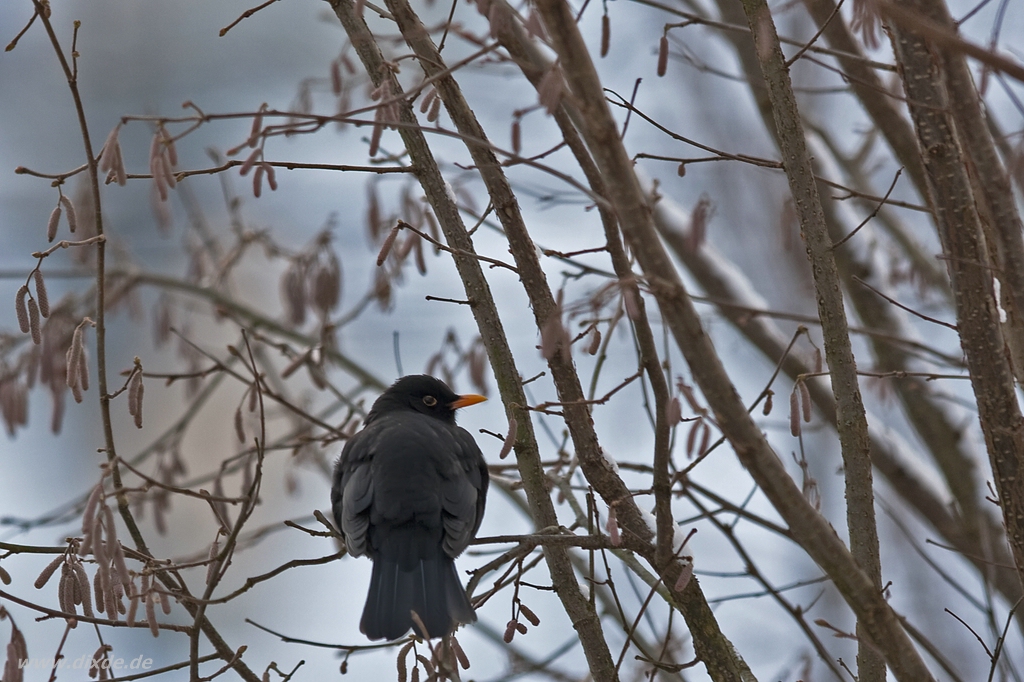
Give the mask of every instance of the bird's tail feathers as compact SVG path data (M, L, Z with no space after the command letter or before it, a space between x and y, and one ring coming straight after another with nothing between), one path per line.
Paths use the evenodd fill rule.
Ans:
M417 559L412 565L381 555L375 557L367 598L359 628L370 640L383 639L392 640L400 638L412 628L422 637L442 637L451 633L460 624L475 622L476 616L457 573L453 560L442 553L438 556ZM412 617L413 611L418 615L419 625Z

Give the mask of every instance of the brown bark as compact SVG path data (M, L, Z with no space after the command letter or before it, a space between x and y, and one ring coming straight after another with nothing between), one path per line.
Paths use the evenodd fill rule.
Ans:
M654 230L649 211L605 99L600 82L569 7L559 0L542 0L535 3L560 59L575 105L580 109L581 133L606 181L610 200L629 243L645 273L652 293L657 297L664 321L671 331L718 422L746 468L788 524L795 538L830 576L882 651L898 679L919 681L933 679L889 607L828 524L805 499L745 409L701 325L698 316Z
M847 77L851 88L892 149L897 159L906 169L921 196L927 198L928 194L923 165L913 129L875 70L865 63L861 44L855 37L841 15L833 16L837 6L835 0L804 0L805 5L818 27L826 26L823 35L833 48L849 55L837 54L836 58Z
M847 518L851 552L880 592L881 588L881 567L875 518L868 430L846 318L842 289L833 248L811 161L807 152L803 127L785 60L767 3L762 0L743 0L743 5L753 38L753 51L763 76L774 124L774 131L800 223L813 275L828 367L838 414L836 424L842 451L846 486ZM858 623L858 678L867 682L884 682L885 662L871 643L865 640L868 632Z
M399 106L402 125L400 131L428 200L433 208L448 242L455 252L453 256L491 363L503 402L518 426L515 449L520 472L530 506L531 515L538 527L557 526L558 522L546 485L546 480L521 381L487 282L457 207L451 197L409 103L405 101ZM602 633L600 620L590 603L580 591L566 547L544 546L544 553L555 591L579 636L595 680L616 680L613 663ZM401 94L401 87L386 64L370 31L350 0L331 0L331 5L344 26L357 53L375 84L390 78L392 94Z
M980 509L980 494L974 460L961 435L961 427L951 422L948 414L925 380L909 377L893 383L907 416L938 465L956 501L959 514L949 512L946 504L904 469L890 443L876 437L871 442L872 461L899 494L984 573L1011 604L1016 602L1022 592L1015 573L991 565L1010 563L1001 527ZM853 277L880 284L871 258L859 259L855 249L841 247L835 251L836 262L855 311L866 327L883 333L868 336L879 368L888 371L909 371L912 356L903 345L891 341L905 336L898 312L875 293L854 281ZM893 100L874 88L882 84L861 59L837 55L872 118L890 141L901 163L911 167L907 154L913 153L921 172L920 192L927 197L928 190L913 128L895 108ZM732 32L725 35L736 48L768 131L777 138L766 88L760 78L754 47L745 34ZM723 313L775 362L782 360L786 341L762 328L766 323L748 320L746 315L724 307ZM731 296L729 287L718 281L702 261L704 255L683 249L678 236L661 232L668 242L710 295L724 300ZM841 17L834 16L823 33L837 49L859 55L859 46ZM836 423L835 399L815 381L807 381L813 401L828 422ZM846 233L838 217L836 202L823 190L822 205L833 242L842 238ZM831 0L806 2L820 25L831 16ZM739 4L726 0L717 1L723 18L734 23L742 19ZM792 379L811 370L794 355L784 360L783 369Z
M1024 421L1017 400L1007 346L1001 330L997 304L994 298L990 254L986 246L964 155L956 134L956 126L943 80L944 60L924 39L901 23L892 27L894 47L921 147L943 248L953 284L959 332L978 405L979 417L991 463L1012 553L1019 574L1024 579ZM907 8L928 15L930 10L912 1Z

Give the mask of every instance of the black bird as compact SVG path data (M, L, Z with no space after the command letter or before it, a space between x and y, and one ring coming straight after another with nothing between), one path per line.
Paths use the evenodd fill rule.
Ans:
M457 395L443 382L428 375L413 375L400 378L375 401L362 429L347 442L335 467L331 497L333 514L351 556L368 555L373 561L372 577L359 628L370 639L397 639L414 627L419 636L442 637L452 633L459 624L475 622L476 616L454 566L454 559L464 551L477 532L483 516L489 477L483 455L469 432L455 424L455 410L486 399L475 394ZM414 610L427 632L422 632L411 617Z

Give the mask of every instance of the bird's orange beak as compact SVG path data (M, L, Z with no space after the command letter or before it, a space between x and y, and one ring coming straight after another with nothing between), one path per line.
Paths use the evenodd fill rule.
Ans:
M459 396L457 400L453 401L449 406L453 409L457 409L469 406L483 402L487 400L484 396L476 394L465 394Z

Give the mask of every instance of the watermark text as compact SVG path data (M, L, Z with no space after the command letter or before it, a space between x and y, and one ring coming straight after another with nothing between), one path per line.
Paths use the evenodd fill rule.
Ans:
M18 662L19 667L23 669L36 669L81 670L102 669L115 671L132 670L150 670L153 665L153 659L142 655L129 660L115 656L92 659L90 655L83 655L75 659L61 658L57 660L50 658L31 658L23 659Z

